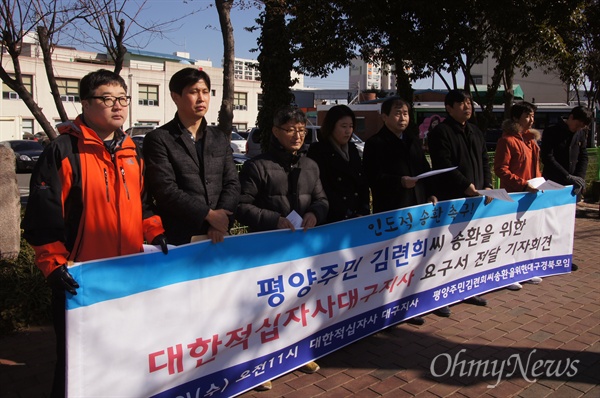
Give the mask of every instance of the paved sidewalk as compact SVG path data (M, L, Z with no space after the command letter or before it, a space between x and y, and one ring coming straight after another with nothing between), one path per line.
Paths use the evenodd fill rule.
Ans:
M453 306L451 318L440 318L432 314L425 316L426 323L422 326L403 324L390 328L342 349L319 360L321 370L311 375L293 372L273 381L273 390L266 392L246 392L242 398L299 397L429 397L600 397L600 245L600 219L597 205L578 205L574 251L574 261L580 269L570 274L545 278L540 285L525 284L522 290L514 292L503 289L486 294L488 308L462 304ZM54 335L51 327L35 327L10 336L0 337L0 357L25 364L20 366L0 365L0 398L25 398L48 397L51 384L54 356ZM442 376L448 365L448 359L458 356L458 361L485 360L499 364L512 359L505 367L500 382L495 375L482 376L483 370L479 371L479 377L459 376L460 367L456 368L454 377ZM513 373L517 356L528 370L527 377L532 380L532 365L540 360L547 361L537 372L545 374L534 381L526 381L518 367ZM430 369L432 362L436 364L435 373L441 377L434 377Z

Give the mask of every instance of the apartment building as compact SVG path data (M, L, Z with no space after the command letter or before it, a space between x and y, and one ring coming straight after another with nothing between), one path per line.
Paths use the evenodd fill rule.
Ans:
M380 90L396 90L396 85L395 76L393 73L393 68L389 65L381 65L367 62L360 58L356 58L351 61L351 64L349 70L349 89L354 90L358 92L371 89Z
M211 124L217 124L223 89L223 67L214 67L211 61L192 59L189 53L180 52L172 54L167 54L138 50L130 50L127 54L121 75L125 81L132 99L128 117L124 129L134 126L145 125L161 125L173 118L176 108L170 97L168 83L171 76L180 69L191 66L201 68L211 77L211 105L206 115L207 121ZM63 103L69 119L74 119L81 111L81 103L78 92L79 80L89 72L102 68L112 70L113 66L106 54L79 50L74 48L57 46L53 53L54 70ZM260 85L260 74L257 60L235 59L234 125L239 131L255 126L258 112L262 104L262 93ZM60 123L59 115L51 95L40 49L33 39L23 44L22 54L19 60L27 88L52 124ZM3 83L0 104L0 141L11 139L20 139L25 132L33 134L43 131L17 93ZM9 74L13 73L12 64L4 53L3 64ZM303 76L295 76L300 80L296 87L303 87Z

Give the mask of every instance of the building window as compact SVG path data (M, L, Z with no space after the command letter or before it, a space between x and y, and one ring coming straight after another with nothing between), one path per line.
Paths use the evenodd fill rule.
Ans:
M3 81L2 87L2 91L3 99L13 99L18 100L20 99L19 95L15 92L7 85ZM22 75L22 79L26 90L30 93L32 93L32 75ZM16 76L10 75L12 79Z
M257 106L258 110L262 109L263 105L263 94L261 93L260 92L257 96Z
M216 90L211 90L211 96L215 97L216 95Z
M56 82L58 86L60 97L63 102L80 102L79 91L79 80L75 79L69 79L57 78Z
M483 83L483 76L481 75L472 75L472 78L475 85L482 85Z
M22 133L24 134L26 133L31 134L35 133L33 132L34 120L32 119L22 119Z
M159 106L158 91L158 86L154 85L148 85L140 84L138 91L138 105L155 106Z
M247 110L247 93L238 92L234 92L234 100L233 104L234 106L234 110Z
M233 123L232 126L233 127L238 131L242 131L242 132L247 130L247 123Z

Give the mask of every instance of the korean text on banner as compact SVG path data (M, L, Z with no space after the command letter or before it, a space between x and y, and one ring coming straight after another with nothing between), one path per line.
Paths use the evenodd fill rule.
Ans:
M79 264L70 270L81 287L76 295L67 298L68 396L154 396L158 397L199 396L234 396L407 318L536 276L550 276L570 272L574 231L575 200L568 189L532 194L511 194L514 202L495 200L485 206L483 197L440 202L363 217L311 229L307 232L286 230L227 237L223 243L199 242L172 249L168 255L148 253Z

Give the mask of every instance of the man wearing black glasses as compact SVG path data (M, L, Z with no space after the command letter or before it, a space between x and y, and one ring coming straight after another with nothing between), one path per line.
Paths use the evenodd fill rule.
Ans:
M160 218L152 213L143 186L143 162L134 142L121 129L126 119L130 99L125 82L119 75L107 70L99 70L82 77L79 89L83 111L74 122L65 122L57 127L61 135L47 145L32 174L30 184L30 194L22 226L25 238L35 250L35 262L43 273L52 289L52 307L57 345L57 360L51 397L65 397L65 302L67 292L76 296L79 286L68 271L68 264L142 252L144 240L160 246L165 254L168 250Z
M294 210L302 219L301 227L305 230L325 221L328 211L328 202L319 177L319 166L301 150L306 136L306 115L300 110L288 106L275 114L269 151L246 162L240 174L242 189L237 217L241 223L248 226L251 231L264 231L278 229L295 229L293 224L287 217Z
M307 157L305 152L301 151L307 131L306 129L307 119L302 111L293 107L285 107L277 112L274 118L269 151L253 158L245 163L240 173L241 193L236 218L252 232L280 229L290 229L294 231L298 226L304 231L326 221L329 205L319 177L319 167L315 161ZM299 369L306 373L314 373L320 369L316 362L310 362ZM273 386L270 380L256 388L260 391L270 390ZM301 221L295 224L289 214L293 214Z

